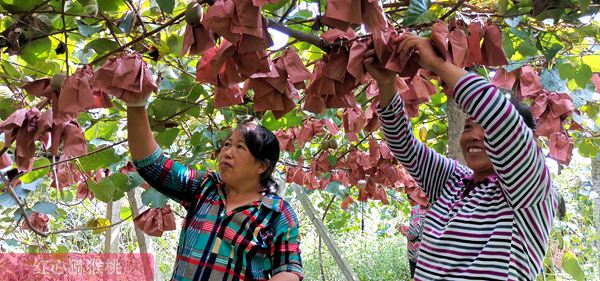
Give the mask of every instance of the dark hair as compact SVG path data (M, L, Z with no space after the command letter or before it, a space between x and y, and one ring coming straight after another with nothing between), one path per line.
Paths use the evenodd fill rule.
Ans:
M263 162L267 165L267 169L260 176L260 182L263 187L265 187L265 193L270 194L276 194L278 187L278 185L272 177L273 172L279 159L280 151L280 145L276 136L268 129L252 120L241 122L236 129L242 133L244 140L251 154L258 160Z
M535 120L534 119L532 113L527 105L524 104L517 99L513 97L509 100L522 118L524 122L531 130L535 130L536 124Z

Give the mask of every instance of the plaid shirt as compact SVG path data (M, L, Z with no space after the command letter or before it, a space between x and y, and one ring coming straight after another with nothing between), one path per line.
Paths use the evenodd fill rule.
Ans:
M418 255L418 251L420 246L423 229L423 223L426 215L426 211L419 206L421 205L416 205L411 209L410 216L410 223L409 228L407 232L407 250L409 260L416 262Z
M241 280L267 280L281 272L291 272L303 278L298 236L298 221L295 213L287 202L277 195L264 195L261 201L257 201L226 213L226 202L223 190L224 183L216 172L198 171L184 166L162 155L162 150L158 149L143 160L133 161L140 175L157 190L180 203L189 211L180 236L175 267L172 280L230 281Z

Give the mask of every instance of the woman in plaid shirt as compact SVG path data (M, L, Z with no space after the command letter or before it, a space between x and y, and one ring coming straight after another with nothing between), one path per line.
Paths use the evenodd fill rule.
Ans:
M271 176L279 157L279 142L272 132L254 122L246 122L240 125L225 142L218 156L219 173L208 171L197 171L173 161L164 155L153 138L144 103L128 104L128 139L130 152L140 175L153 187L181 204L189 211L180 235L174 272L171 280L231 281L240 280L302 280L303 276L298 237L298 220L290 204L274 193L278 187Z
M415 277L414 276L418 255L419 248L423 231L423 224L426 214L426 210L413 200L409 198L409 201L413 207L410 212L409 225L400 227L401 234L407 237L407 254L409 262L410 275L411 279Z

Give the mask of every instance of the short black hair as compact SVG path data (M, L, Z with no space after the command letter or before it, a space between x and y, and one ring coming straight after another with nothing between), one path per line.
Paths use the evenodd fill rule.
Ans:
M530 129L534 131L536 126L536 123L531 111L529 107L514 97L513 96L510 100L510 101L522 118L524 122Z
M257 160L261 161L267 165L267 169L260 175L260 183L265 189L264 193L271 194L275 194L278 189L278 185L273 178L272 175L280 156L280 145L276 136L268 129L253 120L248 120L239 124L237 128L242 134L245 142L250 152Z

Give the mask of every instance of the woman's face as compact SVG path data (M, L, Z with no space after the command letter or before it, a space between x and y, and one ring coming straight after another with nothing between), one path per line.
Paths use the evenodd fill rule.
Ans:
M472 169L476 174L486 176L494 174L493 164L488 156L484 146L484 131L482 127L471 119L469 117L465 122L463 131L460 138L460 144L462 152L468 167Z
M259 161L251 154L240 130L235 130L231 136L226 140L218 156L219 168L220 175L225 183L231 186L239 186L246 185L249 183L258 183L260 179L260 175L266 170L266 166L263 162Z

